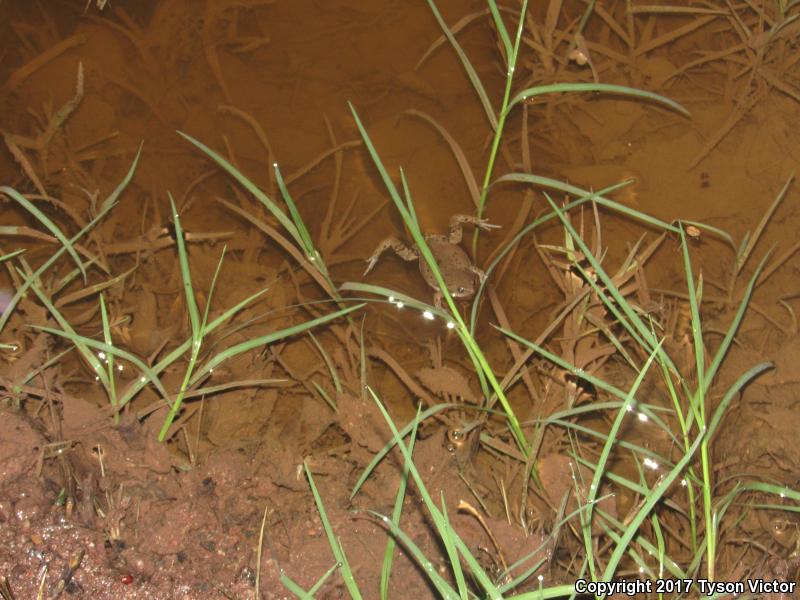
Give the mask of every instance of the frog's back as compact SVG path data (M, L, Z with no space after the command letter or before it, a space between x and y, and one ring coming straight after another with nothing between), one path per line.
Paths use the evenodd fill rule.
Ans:
M446 236L431 235L425 239L438 265L441 273L450 292L457 297L468 297L475 293L475 275L472 268L472 263L467 254L461 246L449 242ZM434 289L438 289L438 285L432 272L424 258L420 257L419 265L421 273L428 284Z

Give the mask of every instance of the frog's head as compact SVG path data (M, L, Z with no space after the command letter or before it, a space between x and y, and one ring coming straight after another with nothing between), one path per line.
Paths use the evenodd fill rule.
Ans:
M470 271L464 270L445 274L444 278L448 288L453 298L463 298L467 299L473 297L476 291L476 276Z

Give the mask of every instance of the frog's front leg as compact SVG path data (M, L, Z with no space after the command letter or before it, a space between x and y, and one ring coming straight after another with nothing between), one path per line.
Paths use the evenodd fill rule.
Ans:
M364 273L364 276L371 271L384 251L391 248L397 255L407 261L419 260L419 253L415 248L407 246L406 244L394 237L388 237L380 243L367 261L368 265Z
M474 265L470 265L469 270L476 275L479 279L480 284L485 283L488 277L486 273L481 269Z
M475 216L462 214L452 215L450 220L448 234L448 241L453 244L460 244L463 234L463 224L467 223L474 224L475 226L486 230L494 228L498 228L501 226L491 224L485 219L479 219Z
M434 293L433 299L434 305L435 308L440 309L442 308L443 295L442 295L441 291L437 289Z

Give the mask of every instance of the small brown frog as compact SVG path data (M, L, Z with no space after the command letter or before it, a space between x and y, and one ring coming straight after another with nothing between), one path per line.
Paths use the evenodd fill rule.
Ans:
M467 300L473 296L477 289L476 281L484 281L486 277L485 273L473 264L466 252L459 246L463 234L462 227L463 223L470 223L482 229L492 229L500 226L489 224L486 220L467 215L459 214L451 217L448 233L425 235L425 239L435 259L447 287L453 297ZM381 242L368 260L368 265L364 276L374 267L382 253L389 248L406 261L418 261L421 274L430 287L435 290L434 301L438 307L441 302L441 295L438 284L429 266L416 245L409 246L395 237L388 237Z

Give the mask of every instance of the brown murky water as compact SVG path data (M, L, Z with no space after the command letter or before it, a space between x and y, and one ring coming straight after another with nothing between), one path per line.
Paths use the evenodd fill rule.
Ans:
M367 281L428 301L432 294L415 265L387 253L365 278L365 260L384 237L409 238L359 135L347 103L352 102L392 176L403 169L424 232L445 233L451 215L476 211L457 160L432 121L453 135L478 183L483 178L491 131L482 107L453 49L444 43L420 61L442 32L425 2L273 0L115 0L101 10L93 3L0 1L0 126L6 142L0 154L0 184L52 198L36 204L72 235L86 219L122 179L142 142L144 147L132 182L90 241L91 252L101 252L110 273L91 272L91 284L127 274L105 291L117 343L152 362L190 335L175 246L168 234L171 193L186 231L195 286L203 309L223 244L228 252L212 299L212 314L268 286L264 299L244 310L214 344L228 346L322 314L330 308L298 309L297 304L325 297L293 260L231 205L276 228L276 220L175 130L187 133L226 157L273 198L280 198L271 165L277 163L335 283ZM263 598L291 597L279 581L281 568L307 590L334 562L301 463L308 461L365 597L376 598L386 532L362 510L390 511L398 479L398 456L384 462L352 502L348 497L363 468L389 438L380 416L361 391L357 331L338 324L315 332L333 367L306 335L234 359L214 375L213 384L250 379L281 380L186 400L182 421L165 446L154 441L166 411L150 389L138 395L115 426L103 390L73 352L18 389L14 383L68 346L29 327L56 322L30 297L13 312L0 338L17 350L0 350L0 381L7 403L0 441L0 572L17 598L33 598L42 578L47 597L124 598L253 598L261 522L267 524L259 587ZM789 26L768 43L754 8L739 7L743 30L720 1L717 14L685 16L638 12L627 19L621 2L599 2L583 33L599 80L665 94L689 108L691 119L653 105L607 96L550 96L511 114L494 175L526 170L594 190L634 177L613 199L665 221L700 221L730 232L737 244L754 229L800 160L794 133L800 114L796 32ZM373 304L363 311L369 381L402 423L413 416L416 402L456 401L467 407L425 427L415 452L418 469L452 502L480 497L504 557L500 558L472 516L454 513L453 521L490 570L534 550L550 531L561 492L569 487L569 439L561 428L548 427L539 449L544 492L530 493L526 531L503 518L502 488L522 485L512 440L500 422L486 423L467 441L452 433L473 419L481 388L455 334L413 311ZM720 494L736 481L756 479L792 486L798 484L797 403L797 192L791 185L734 286L729 283L735 253L705 233L691 244L695 273L703 272L707 344L714 349L757 262L774 244L777 268L762 281L720 377L720 391L756 362L773 359L777 367L736 399L713 449ZM478 318L477 337L497 373L505 373L520 353L488 325L497 322L532 340L545 330L564 298L534 244L563 244L563 230L550 223L524 239L511 259L494 273ZM741 509L743 517L722 540L718 571L733 579L756 575L796 580L797 525L782 513ZM516 86L592 79L591 70L564 59L583 6L566 1L547 47L545 2L531 7ZM451 0L438 7L451 27L472 14L458 38L497 109L505 83L498 38L481 2ZM483 267L515 227L546 211L544 196L517 184L492 187L485 217L502 228L482 233L475 264ZM590 401L542 361L534 361L508 394L521 421L550 416L572 401ZM685 291L680 249L673 236L662 243L643 269L653 306L680 323L683 303L658 290ZM642 233L652 243L657 231L604 210L601 215L604 264L613 273ZM61 292L59 308L81 335L97 336L101 326L96 297L62 299L84 287L74 282ZM391 597L434 597L424 577L406 554L397 553ZM564 532L544 573L548 581L572 581L568 557L581 544ZM442 556L424 516L409 508L402 526L430 557ZM24 246L28 263L39 266L55 248L28 235L2 237L2 254ZM627 439L668 455L671 441L644 424ZM37 225L1 196L2 225ZM20 280L10 267L0 275L0 309ZM67 121L46 132L75 95L81 64L84 89ZM613 359L600 373L624 388L633 380ZM548 339L548 348L581 356L564 331ZM334 575L319 597L345 597L339 576ZM619 492L612 511L624 516L637 499ZM684 325L663 333L680 356ZM657 385L647 383L652 404L667 406ZM166 372L167 389L180 387L182 371ZM623 459L613 468L635 479L635 466ZM609 418L593 417L582 424L607 431ZM328 373L332 367L343 380L338 391ZM73 267L65 262L53 274L62 277ZM591 213L584 212L583 228L592 231Z

